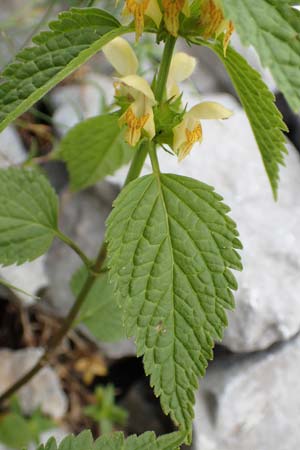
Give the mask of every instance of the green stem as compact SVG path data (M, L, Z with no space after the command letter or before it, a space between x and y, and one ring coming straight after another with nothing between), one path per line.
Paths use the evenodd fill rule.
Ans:
M143 167L146 158L148 153L148 142L150 141L146 140L148 141L143 141L140 146L136 151L135 153L129 170L124 184L124 187L139 176Z
M176 38L170 35L169 35L166 40L165 46L159 71L157 78L155 92L158 103L162 102L165 90L169 72L170 67L174 49L176 41Z
M81 259L88 269L92 266L92 262L85 254L75 242L70 238L59 230L57 230L56 235L59 239L71 248Z
M160 175L160 171L158 158L157 157L156 147L152 142L152 144L149 150L150 160L151 158L151 163L153 171L156 175Z

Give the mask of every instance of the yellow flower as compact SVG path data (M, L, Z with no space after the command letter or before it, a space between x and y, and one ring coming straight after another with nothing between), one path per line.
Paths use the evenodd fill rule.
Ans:
M180 96L180 90L178 84L187 79L191 76L195 69L196 65L196 59L193 57L183 52L177 52L173 57L171 63L168 77L166 87L168 100L173 98L174 100Z
M179 16L181 11L185 16L189 16L190 12L189 4L189 0L162 0L162 4L164 13L164 20L166 27L170 34L176 37L178 35L179 25Z
M131 15L134 17L136 30L136 40L138 40L142 34L144 27L144 17L147 16L153 20L157 27L159 27L162 18L162 14L157 0L125 0L125 5L123 11L123 16ZM120 0L117 0L117 5Z
M121 117L119 123L127 126L125 139L130 145L134 146L140 141L142 130L146 132L147 136L152 140L155 135L155 125L154 120L153 107L156 103L154 95L147 81L136 75L130 75L120 79L121 84L128 95L133 101L129 107Z
M138 61L134 52L128 42L124 38L117 37L104 47L103 51L107 59L117 71L120 76L115 84L116 96L126 97L129 101L130 105L123 115L119 119L120 126L126 126L125 140L134 147L139 141L143 130L151 140L155 135L155 129L153 107L156 103L155 97L148 82L144 79L136 74L138 67Z
M223 43L224 55L226 55L226 52L229 42L234 31L234 26L232 22L224 18L224 17L220 2L219 0L204 0L202 4L201 11L200 24L203 28L203 36L206 40L212 37L218 37L221 33L225 32Z
M187 112L184 115L182 122L173 129L174 138L173 139L173 150L178 156L178 160L181 161L189 154L194 144L202 141L202 129L200 121L202 119L228 119L233 113L221 105L214 102L203 102L196 105Z

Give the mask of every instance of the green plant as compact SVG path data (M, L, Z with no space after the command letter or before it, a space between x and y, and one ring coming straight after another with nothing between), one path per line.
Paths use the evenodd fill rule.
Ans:
M110 433L114 430L114 425L125 425L127 418L127 411L120 407L115 404L115 400L114 385L109 385L105 387L100 386L96 388L95 393L95 404L87 406L84 411L87 416L91 417L94 421L98 423L102 434L106 433Z
M13 398L11 403L10 412L3 415L0 419L0 442L5 445L11 448L16 449L27 447L32 442L38 443L40 438L41 433L55 427L55 423L50 419L43 415L40 410L34 411L30 416L26 417L22 414L18 401L14 398Z
M64 159L69 170L72 190L76 191L92 185L131 160L130 167L124 188L114 204L114 208L107 222L106 238L94 262L58 228L58 200L48 182L31 160L27 168L11 168L0 171L0 262L5 265L32 260L47 251L55 236L74 249L86 267L73 278L72 287L77 296L73 307L58 333L51 339L45 353L35 367L3 394L0 400L4 401L41 369L68 330L72 327L79 313L86 314L91 306L98 319L99 329L105 322L101 292L105 291L120 324L119 309L126 334L135 337L138 355L143 357L145 370L166 414L170 414L179 431L157 439L150 433L124 440L122 433L103 437L94 444L88 434L68 438L68 447L126 449L174 449L191 439L194 397L199 375L203 376L208 362L213 356L214 341L222 338L224 328L227 324L226 310L235 307L232 292L238 286L230 269L241 270L241 260L237 250L241 248L235 223L228 216L229 209L212 187L191 178L161 173L157 153L165 149L183 159L192 149L194 143L202 140L201 119L224 119L232 115L230 111L213 102L205 102L190 109L182 104L178 83L191 75L195 65L195 58L173 51L178 37L192 45L205 46L218 55L228 72L249 118L275 198L277 194L280 165L286 152L283 132L287 129L274 103L274 97L255 70L229 44L235 26L243 42L256 48L263 64L270 69L279 87L295 112L300 108L300 13L291 6L298 2L277 0L125 0L125 13L134 19L133 23L123 27L117 18L102 10L94 8L72 9L61 14L57 21L50 23L50 30L34 38L34 47L23 50L3 73L4 81L0 86L0 130L4 128L67 76L101 49L119 74L116 86L115 112L84 121L69 132L52 158ZM139 75L139 64L134 52L121 35L135 33L137 42L143 32L155 34L157 42L165 42L160 64L150 84ZM153 174L140 178L140 173L147 155L151 158ZM53 440L46 445L47 449L57 448ZM98 295L99 308L94 309L94 298Z

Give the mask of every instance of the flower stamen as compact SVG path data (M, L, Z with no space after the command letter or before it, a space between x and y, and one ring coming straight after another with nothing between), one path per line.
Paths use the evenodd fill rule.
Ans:
M189 130L187 127L185 131L186 139L186 140L184 144L180 150L178 156L178 160L181 161L189 154L192 149L193 145L197 142L202 140L202 128L200 123L195 126L193 130Z
M132 14L134 16L136 29L136 39L138 40L142 34L143 33L144 25L144 17L147 9L149 5L150 0L126 0L126 13Z
M128 125L127 126L126 134L125 138L128 143L133 146L135 146L140 139L141 135L141 132L144 127L150 116L149 114L146 114L140 117L137 117L134 113L131 107L129 107L122 118L121 119L122 124Z
M185 0L162 0L162 4L164 11L164 19L167 30L174 36L177 36L179 27L179 15L182 10L183 9L185 4Z

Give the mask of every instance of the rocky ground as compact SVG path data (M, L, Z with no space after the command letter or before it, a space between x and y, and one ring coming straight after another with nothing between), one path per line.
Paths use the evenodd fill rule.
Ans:
M197 54L201 62L185 97L190 106L202 100L215 100L234 111L234 116L226 122L203 122L204 143L195 147L191 155L180 165L168 154L160 152L161 169L193 177L215 186L232 210L232 216L238 224L244 248L242 255L245 270L238 276L239 288L236 297L236 311L229 316L229 325L222 343L217 344L215 358L200 385L196 406L194 450L298 450L300 439L298 420L300 409L300 391L298 379L300 364L300 247L300 212L298 187L300 170L299 147L300 120L288 108L282 96L278 94L268 72L263 72L264 78L274 92L290 129L286 167L282 168L278 202L274 203L258 150L245 114L235 96L231 85L221 67L212 56L203 51ZM141 432L149 428L161 433L171 430L171 424L162 414L143 374L141 362L134 357L134 344L129 341L103 345L81 330L73 333L66 339L51 368L47 368L21 393L20 402L24 412L39 404L44 412L56 419L62 434L68 429L77 432L84 426L91 426L96 433L95 424L83 418L78 409L91 402L94 384L113 382L116 386L118 402L129 410L128 432ZM42 298L41 305L21 294L1 290L0 341L0 391L24 368L33 363L53 329L53 316L63 316L72 304L73 298L68 281L81 262L75 255L57 240L46 256L20 267L0 268L1 277ZM79 120L99 114L105 98L109 100L113 94L111 81L103 75L99 75L97 63L85 70L67 84L57 87L37 109L50 116L50 124L27 115L26 121L41 124L48 128L24 130L19 124L8 127L0 136L0 167L24 161L33 139L38 142L41 155L46 155L52 144ZM61 226L92 257L94 253L95 241L99 243L104 233L104 222L126 174L125 168L94 188L72 196L67 189L67 175L64 167L54 162L42 165L61 197ZM103 374L96 373L92 386L87 386L76 369L76 362L84 353L91 359L95 358L104 369ZM242 49L249 59L259 68L254 52ZM147 161L144 172L151 170Z

